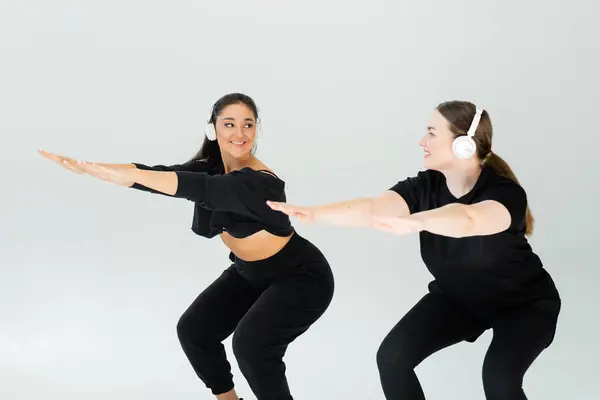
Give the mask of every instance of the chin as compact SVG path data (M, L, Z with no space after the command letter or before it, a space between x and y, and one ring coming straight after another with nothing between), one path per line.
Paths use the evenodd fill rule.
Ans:
M229 152L230 156L237 159L243 159L248 158L251 154L250 148L246 149L231 149Z
M423 167L426 169L434 169L433 167L435 163L430 160L431 159L425 158L423 162Z
M425 159L423 165L425 169L430 170L436 170L438 171L442 169L443 165L440 163L429 159Z

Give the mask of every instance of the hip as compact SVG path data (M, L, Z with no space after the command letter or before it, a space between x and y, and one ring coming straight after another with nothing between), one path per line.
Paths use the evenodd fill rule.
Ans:
M269 284L292 276L301 277L327 287L333 287L333 274L328 260L319 248L305 238L294 232L284 246L274 254L262 259L251 261L241 259L232 252L229 257L233 262L233 266L241 276L251 282L259 284Z

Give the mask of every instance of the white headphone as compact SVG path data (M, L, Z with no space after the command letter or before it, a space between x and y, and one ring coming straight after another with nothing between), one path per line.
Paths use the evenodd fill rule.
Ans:
M483 109L477 107L476 112L474 118L466 135L462 135L455 138L452 144L452 149L455 156L462 159L466 159L471 157L476 154L477 147L473 137L479 124L483 111Z
M207 122L207 124L205 130L205 134L209 141L215 141L216 139L216 129L214 123L210 122L212 115L212 114L208 117ZM262 132L262 118L257 121L256 122L256 126L257 138Z
M208 118L205 130L205 134L209 141L215 141L216 139L216 130L215 125L211 121L212 113Z

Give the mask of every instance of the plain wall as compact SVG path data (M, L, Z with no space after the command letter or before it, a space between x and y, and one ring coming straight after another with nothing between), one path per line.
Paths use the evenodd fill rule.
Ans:
M8 400L43 399L209 399L213 397L194 374L178 344L175 327L183 310L229 263L227 250L218 239L207 241L190 232L192 203L138 192L68 172L37 155L37 147L81 159L103 162L179 163L193 155L202 142L203 126L211 104L224 93L240 91L255 97L265 121L257 155L286 181L288 201L303 205L376 194L422 169L422 152L417 143L436 104L454 98L474 101L489 111L495 128L494 150L510 163L527 191L537 224L531 242L555 280L564 302L555 342L530 368L523 384L530 399L590 400L600 397L598 333L598 215L595 209L597 182L599 44L600 31L592 1L400 1L134 1L0 1L0 189L0 398ZM424 293L431 277L420 259L417 236L397 237L373 231L295 224L300 233L318 245L329 259L336 277L336 295L327 313L290 347L285 359L292 391L297 399L383 399L374 356L382 338ZM492 334L488 331L474 344L462 343L433 355L416 369L428 399L482 399L481 364ZM253 398L236 365L226 340L240 396Z

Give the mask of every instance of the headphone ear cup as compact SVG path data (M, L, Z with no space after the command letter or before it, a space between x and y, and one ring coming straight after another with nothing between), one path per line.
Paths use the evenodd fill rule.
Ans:
M259 119L256 124L256 136L257 138L262 136L263 130L263 126L262 119Z
M460 136L455 138L452 144L452 149L455 156L462 159L466 159L472 157L476 152L476 143L471 137L467 136Z
M216 139L216 131L215 127L213 123L207 123L206 129L205 133L207 138L211 141L215 141Z

